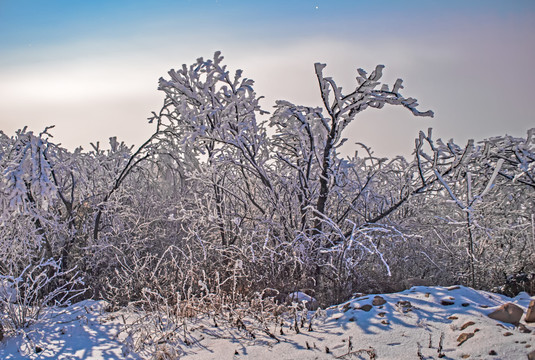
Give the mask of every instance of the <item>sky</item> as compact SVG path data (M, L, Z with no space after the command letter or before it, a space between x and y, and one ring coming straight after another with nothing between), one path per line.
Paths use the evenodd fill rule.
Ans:
M302 105L322 105L312 64L319 62L328 64L324 72L349 92L354 87L357 67L372 71L377 64L385 64L383 81L392 84L398 77L404 79L403 95L418 98L422 112L431 108L435 113L435 118L417 118L401 107L368 110L358 115L347 130L348 141L344 151L350 153L357 148L353 143L364 142L379 156L410 155L419 131L432 127L434 136L464 144L470 137L478 140L499 135L525 136L527 130L535 125L532 94L535 83L535 0L449 0L364 1L358 0L282 0L260 1L230 0L161 0L153 1L125 0L61 1L0 0L0 129L9 136L26 125L36 133L53 124L53 141L71 149L81 146L90 151L90 142L107 143L108 137L115 136L129 144L139 145L152 134L155 127L146 121L152 111L159 111L165 94L157 90L158 80L171 69L195 62L198 57L209 58L220 49L230 70L244 69L244 76L255 80L256 93L265 97L261 102L262 108L271 112L276 100L283 99Z

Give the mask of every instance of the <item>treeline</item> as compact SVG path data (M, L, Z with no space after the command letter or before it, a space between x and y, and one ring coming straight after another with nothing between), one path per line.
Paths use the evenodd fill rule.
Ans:
M322 73L325 65L315 64L322 109L278 101L272 114L265 118L251 80L243 77L240 69L231 75L218 52L211 60L198 59L193 65L170 71L168 79L160 79L159 88L165 95L163 107L150 118L156 130L139 148L130 147L112 137L106 150L94 143L92 151L69 151L53 143L48 129L39 134L23 129L12 136L0 135L1 206L0 233L0 297L5 305L14 303L12 295L24 306L64 301L86 289L83 296L106 299L118 307L132 302L177 304L184 300L225 299L230 302L301 290L315 296L323 306L347 299L354 293L395 291L412 284L464 284L486 290L504 283L507 274L534 271L535 237L535 128L524 138L501 136L462 146L432 138L431 131L417 135L413 158L378 159L365 145L359 145L352 157L343 158L338 151L347 138L347 127L364 109L396 104L418 116L433 116L432 112L419 112L415 99L403 96L401 79L391 86L379 83L384 66L378 66L370 74L359 68L356 87L347 93Z

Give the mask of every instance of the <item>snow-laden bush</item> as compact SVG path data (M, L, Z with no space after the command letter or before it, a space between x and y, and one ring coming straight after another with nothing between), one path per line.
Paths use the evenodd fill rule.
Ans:
M41 261L36 265L31 264L27 266L19 273L11 275L0 275L2 286L0 290L0 312L4 329L15 330L25 328L39 321L50 306L63 306L68 305L78 296L84 292L83 283L74 269L62 272L60 262L50 259Z

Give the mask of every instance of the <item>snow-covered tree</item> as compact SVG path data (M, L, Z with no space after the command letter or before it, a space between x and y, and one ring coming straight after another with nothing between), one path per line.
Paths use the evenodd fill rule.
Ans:
M307 107L280 100L270 116L262 108L252 80L244 77L241 70L230 73L218 51L212 59L200 59L171 72L158 85L165 96L162 108L151 116L154 132L137 149L110 137L109 148L94 144L88 152L80 148L71 152L52 142L48 129L38 135L24 129L11 138L0 132L0 276L6 281L37 290L36 299L46 299L42 284L48 289L81 290L78 274L83 275L91 296L108 299L117 306L132 303L154 310L159 303L176 310L175 314L189 314L193 308L234 306L243 299L257 300L267 293L290 292L306 289L324 305L343 300L356 291L395 291L410 283L408 278L444 284L459 282L486 288L499 284L505 274L533 270L533 251L535 168L534 129L524 138L501 136L462 146L433 139L430 131L416 138L414 158L377 158L369 147L351 138L356 145L354 155L343 158L338 152L349 136L348 127L364 109L398 105L418 116L433 116L432 111L420 112L416 100L402 95L402 80L397 80L392 87L380 82L384 68L381 64L370 74L359 68L355 88L344 92L333 79L324 76L325 64L314 65L323 107ZM50 282L25 281L39 278L45 271Z

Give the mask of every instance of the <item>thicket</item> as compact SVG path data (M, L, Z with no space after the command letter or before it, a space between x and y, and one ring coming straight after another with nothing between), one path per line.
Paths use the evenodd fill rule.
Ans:
M423 283L445 285L457 283L487 290L504 283L507 275L534 271L535 237L535 128L524 138L501 136L463 145L433 139L431 131L417 135L413 158L378 159L368 147L356 142L354 156L342 158L338 149L348 140L347 126L365 109L396 105L418 116L433 116L432 112L419 112L415 99L401 95L402 80L391 86L379 83L384 66L378 66L370 74L359 68L355 88L346 93L323 73L325 64L314 65L323 108L301 106L278 100L271 115L261 109L251 80L243 77L241 69L231 74L217 52L212 60L198 59L194 64L169 71L169 79L160 79L159 88L165 95L163 107L149 119L156 130L138 149L113 139L105 150L97 142L90 151L69 151L54 143L48 129L39 134L23 129L10 137L0 132L0 304L3 328L17 328L37 319L45 306L67 302L74 296L109 300L116 307L132 304L148 310L164 304L176 309L174 314L191 315L205 308L216 309L243 301L255 301L300 290L316 297L322 306L344 301L357 292L388 292Z

